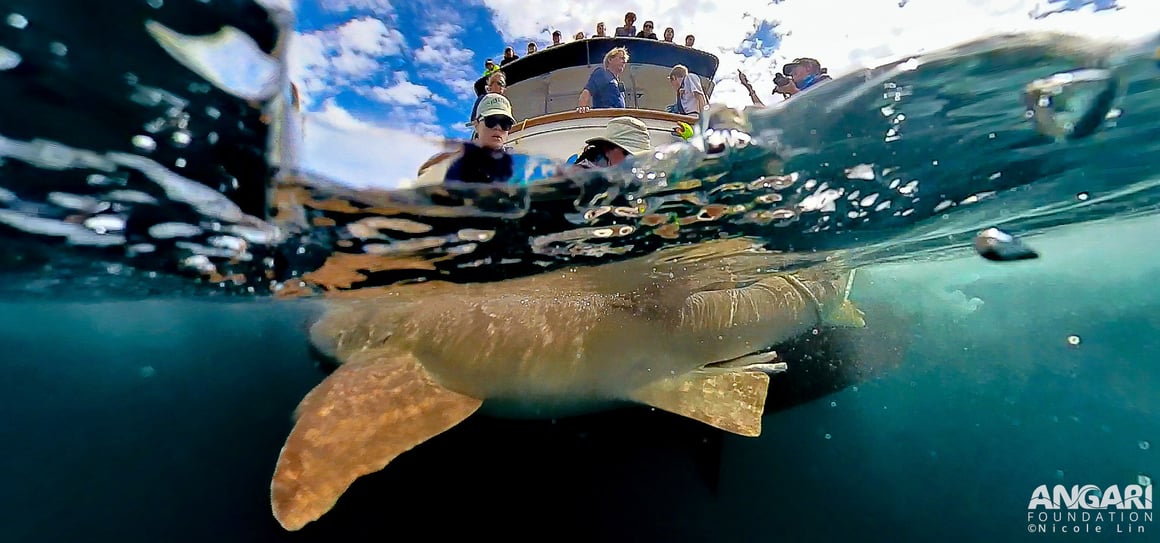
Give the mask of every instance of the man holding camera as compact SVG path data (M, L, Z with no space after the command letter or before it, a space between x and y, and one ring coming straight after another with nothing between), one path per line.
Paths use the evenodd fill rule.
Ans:
M773 93L780 94L787 99L820 83L831 80L826 69L821 66L818 60L811 58L798 58L783 66L781 73L775 74L774 80L775 86ZM745 75L739 69L738 74L739 81L748 91L754 105L765 106Z

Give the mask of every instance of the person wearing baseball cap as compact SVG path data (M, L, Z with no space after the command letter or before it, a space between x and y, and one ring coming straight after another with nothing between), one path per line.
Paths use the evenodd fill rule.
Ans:
M638 119L626 116L611 119L602 134L585 141L586 147L576 160L575 165L582 168L616 166L622 163L630 156L641 154L652 150L652 144L647 125Z
M502 94L488 93L480 100L476 116L472 123L474 128L473 143L463 144L460 148L435 155L420 167L415 186L439 184L448 180L472 183L486 183L507 182L512 179L514 168L513 160L506 147L507 138L515 121L510 102Z
M825 68L821 67L819 60L802 56L784 65L781 73L775 73L773 94L782 94L787 99L819 83L831 80ZM744 73L738 70L738 80L744 88L746 88L754 105L761 106L765 105Z
M479 103L473 123L477 144L481 146L499 150L503 149L510 131L515 121L510 102L505 96L495 93L490 93L483 96Z
M794 60L784 65L782 70L782 74L792 79L792 85L798 92L803 91L816 84L831 79L826 69L822 67L819 61L815 59L806 57L794 59ZM788 94L795 94L794 91Z
M485 70L483 75L488 76L492 73L499 69L499 65L498 67L491 58L487 58L485 62Z

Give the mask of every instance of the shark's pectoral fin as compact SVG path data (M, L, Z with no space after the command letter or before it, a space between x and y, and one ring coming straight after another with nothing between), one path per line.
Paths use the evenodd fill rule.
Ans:
M742 369L732 370L705 369L651 383L634 391L630 396L632 400L676 414L690 418L729 432L752 437L760 436L761 420L769 383L769 376L762 372Z
M296 530L319 518L333 507L339 498L358 477L381 470L395 457L463 421L480 407L482 401L449 390L437 384L413 356L367 352L358 354L337 369L306 396L298 407L296 423L280 454L271 484L271 502L274 516L285 529Z
M858 328L865 327L864 313L850 300L843 300L841 304L827 314L823 316L823 325L831 327L837 327Z

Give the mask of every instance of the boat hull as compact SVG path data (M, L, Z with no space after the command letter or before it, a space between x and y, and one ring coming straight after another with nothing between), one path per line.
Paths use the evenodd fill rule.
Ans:
M606 126L611 119L624 116L629 116L639 119L648 126L650 138L653 148L681 140L672 132L679 122L696 123L695 117L648 110L630 109L595 109L584 113L566 112L541 116L515 123L508 142L513 152L521 154L546 157L561 161L572 158L583 150L586 140L603 135Z

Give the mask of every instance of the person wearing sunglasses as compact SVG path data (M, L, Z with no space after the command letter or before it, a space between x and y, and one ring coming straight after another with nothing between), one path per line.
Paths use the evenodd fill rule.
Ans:
M472 127L474 122L478 116L478 109L481 102L487 94L498 94L502 95L506 93L506 75L501 71L496 71L489 76L486 85L484 94L478 97L473 105L469 119L470 119L466 124L467 127Z
M505 96L493 92L484 96L479 105L477 116L473 123L476 135L476 142L479 146L499 150L504 148L510 131L515 122L510 103Z
M462 144L459 148L438 154L421 166L415 186L440 184L446 181L456 181L472 183L494 183L511 181L514 170L514 161L505 144L515 121L510 103L505 96L495 93L490 93L483 96L479 104L477 117L473 120L474 135L471 142Z

